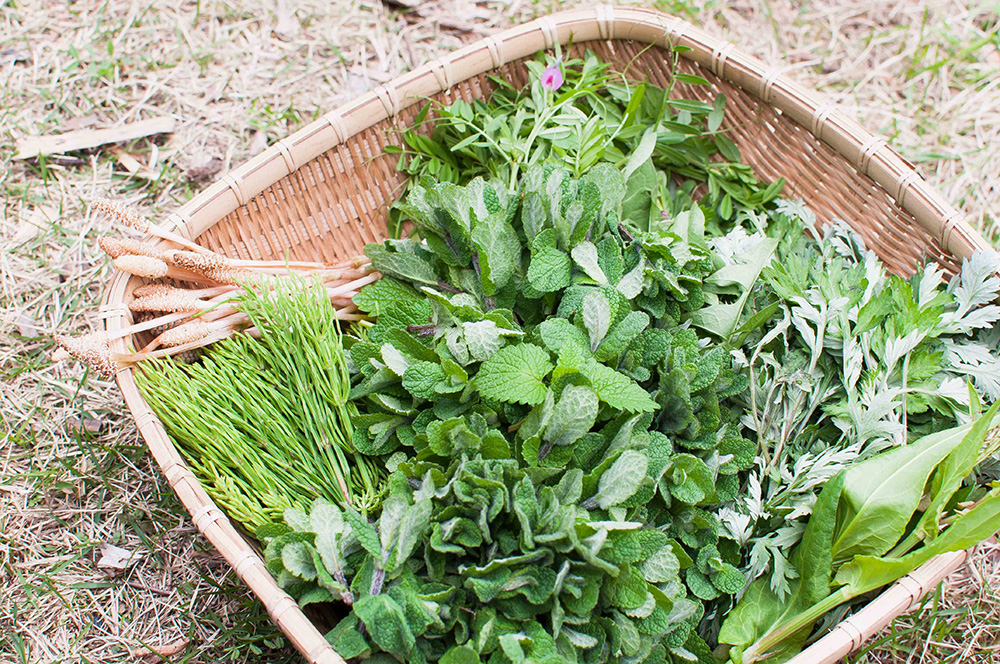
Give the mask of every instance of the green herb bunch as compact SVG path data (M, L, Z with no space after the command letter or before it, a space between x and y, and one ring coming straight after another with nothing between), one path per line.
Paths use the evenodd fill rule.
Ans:
M1000 307L994 303L1000 296L1000 262L994 253L980 252L965 261L956 277L946 285L941 270L931 263L908 279L890 274L854 231L841 222L817 230L812 214L802 206L781 201L774 212L767 232L777 239L776 261L763 272L744 317L765 321L746 338L744 360L749 369L751 388L736 399L748 410L743 423L758 443L759 460L748 476L735 510L724 510L722 517L733 537L750 547L747 572L752 579L769 572L771 588L783 599L797 572L784 555L799 538L822 486L842 470L881 451L969 421L970 380L978 397L990 403L1000 399L1000 350L988 337L1000 315Z
M404 146L387 150L402 152L399 167L418 181L423 177L463 185L478 177L500 180L510 192L517 190L527 169L544 164L558 164L580 179L600 164L610 164L623 171L628 187L622 216L642 231L665 210L670 216L688 209L697 197L712 216L731 221L741 209L755 209L775 199L783 187L782 179L764 186L742 160L738 149L722 127L726 98L720 94L713 104L670 97L676 82L706 86L710 83L697 75L676 73L664 89L648 83L633 83L626 72L614 73L589 50L582 58L562 58L561 54L526 62L530 83L520 88L499 77L490 77L496 88L488 100L456 101L449 105L428 104L416 118L415 128L402 133ZM554 90L543 74L558 69L562 83ZM393 212L389 230L399 231L402 210ZM703 197L694 194L697 183L707 184ZM675 62L685 47L673 49Z
M350 372L335 313L321 285L314 288L288 278L266 292L247 287L236 303L260 333L259 339L239 334L212 345L197 363L188 364L170 359L144 362L136 373L139 387L212 496L234 518L253 531L266 524L282 520L284 509L309 506L318 496L357 507L367 513L378 507L385 473L378 461L359 454L351 442L355 407L349 402Z
M758 661L782 662L799 652L811 633L814 625L824 614L853 599L888 584L909 573L938 554L971 547L994 534L1000 521L1000 485L994 483L992 487L962 486L982 457L986 435L995 423L999 403L980 416L977 403L973 406L975 422L939 431L856 464L839 473L823 487L800 542L789 556L797 571L785 598L779 597L766 577L757 579L721 626L720 643L733 645L728 655L734 664L751 664ZM956 502L963 504L961 509L948 508Z
M351 339L350 356L360 379L350 393L358 405L354 441L367 454L395 454L396 480L379 522L379 540L359 534L372 527L345 512L335 534L294 512L286 520L295 531L270 540L268 561L286 589L303 601L350 600L355 608L335 637L352 641L338 646L361 655L381 650L410 661L436 660L458 646L478 657L541 658L549 648L558 661L684 659L707 648L694 632L708 601L726 601L744 586L737 546L719 539L719 524L710 506L735 498L738 472L753 462L753 445L739 435L738 417L721 402L747 387L723 348L703 349L686 318L723 296L730 281L719 278L717 292L705 291L702 281L717 273L704 237L704 214L696 208L642 231L621 220L626 181L610 164L598 165L580 179L556 164L530 167L517 195L479 177L463 187L445 183L415 185L399 206L419 237L368 246L366 252L384 277L357 295L357 306L377 316L364 338ZM360 542L335 561L323 558L321 537ZM439 608L414 619L408 606L424 606L427 593L440 595ZM479 628L472 619L489 622L486 635L470 636ZM663 564L645 572L641 562L651 557ZM530 641L521 641L529 623L537 623ZM360 620L370 638L352 636Z

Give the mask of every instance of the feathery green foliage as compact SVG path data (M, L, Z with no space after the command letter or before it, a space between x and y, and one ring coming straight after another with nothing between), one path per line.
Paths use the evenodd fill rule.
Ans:
M384 474L377 459L364 457L353 448L351 417L356 412L349 400L350 376L336 316L323 288L284 279L273 291L259 291L248 287L236 302L260 332L260 339L238 334L211 346L193 365L167 359L144 363L136 374L140 389L213 497L233 517L253 531L265 524L280 521L284 510L292 506L306 507L319 496L369 512L378 506Z

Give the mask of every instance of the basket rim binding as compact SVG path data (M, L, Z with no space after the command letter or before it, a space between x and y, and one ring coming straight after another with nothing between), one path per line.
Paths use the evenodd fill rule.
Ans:
M874 136L839 110L835 103L785 77L786 65L769 66L739 51L732 43L710 35L681 18L642 8L599 6L594 9L572 10L551 14L493 35L421 66L332 111L285 138L214 183L166 218L164 225L186 237L194 239L274 183L358 133L459 82L559 44L596 40L633 41L669 48L680 45L689 48L680 54L787 115L874 181L950 253L960 259L991 245L881 137ZM279 588L258 554L207 494L138 390L131 368L123 368L115 375L125 401L149 449L172 488L191 515L193 524L216 548L265 606L271 618L310 664L345 664L292 598ZM916 602L967 559L968 551L942 554L904 578L793 659L788 664L834 664ZM127 304L139 279L118 271L105 291L100 310L106 330L112 333L132 323ZM126 351L125 338L112 342L113 351Z

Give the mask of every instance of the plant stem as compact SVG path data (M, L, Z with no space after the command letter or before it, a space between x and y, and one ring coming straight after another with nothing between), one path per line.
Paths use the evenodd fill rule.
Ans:
M811 627L815 622L829 611L852 598L849 586L844 586L804 611L796 615L790 620L767 632L743 653L743 664L749 664L766 659L770 654L771 650L785 640L804 628Z

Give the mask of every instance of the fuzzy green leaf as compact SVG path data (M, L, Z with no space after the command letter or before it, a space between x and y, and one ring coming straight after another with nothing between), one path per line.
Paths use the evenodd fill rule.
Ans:
M483 363L475 379L475 384L480 393L487 398L512 403L535 405L543 402L547 389L543 381L553 367L547 352L541 348L532 344L523 344L504 347Z

